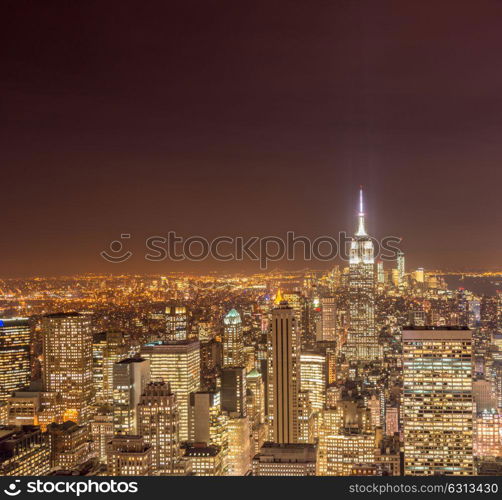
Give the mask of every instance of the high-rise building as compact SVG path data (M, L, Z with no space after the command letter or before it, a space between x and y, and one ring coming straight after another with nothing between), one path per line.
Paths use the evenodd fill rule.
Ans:
M108 468L108 475L113 476L148 476L152 474L152 449L151 445L147 444L142 436L136 435L117 435L108 444L108 456L107 460Z
M384 265L383 261L379 260L376 264L377 270L376 272L377 276L377 281L380 285L385 283L385 272Z
M246 371L244 367L228 367L221 370L221 404L222 410L227 412L232 416L236 416L245 417L247 413L246 394Z
M409 311L408 316L409 325L416 327L425 326L427 325L427 315L426 311L419 309L415 310Z
M414 273L414 279L415 279L417 283L424 283L425 279L425 273L424 268L418 268Z
M481 412L485 410L490 410L497 407L497 403L496 392L491 381L480 379L473 381L472 387L473 395L473 399L475 406L475 412Z
M371 425L374 427L382 427L382 414L383 414L381 406L381 400L376 394L372 394L370 398L367 401L367 406L370 411L371 419Z
M252 423L259 424L263 423L265 419L265 394L264 385L261 373L255 369L254 369L246 375L247 408L248 409L247 413L250 418Z
M312 444L288 443L275 443L267 442L261 448L259 453L253 458L252 467L252 476L316 476L317 452L316 445Z
M265 422L265 392L263 380L260 373L255 369L248 373L246 378L247 382L247 412L251 427L252 437L251 448L252 446L251 457L258 453L260 448L268 438L268 426Z
M113 437L114 433L113 412L111 407L105 407L98 409L96 415L94 415L90 425L90 431L92 443L91 444L93 453L101 463L106 463L107 459L107 444Z
M79 424L89 422L93 391L93 382L92 335L89 316L78 313L57 313L45 316L43 320L43 349L44 353L43 368L43 378L46 391L60 393L62 398L62 404L65 410L64 419L74 421Z
M114 427L115 433L132 434L137 434L137 406L140 401L141 396L146 386L150 380L150 364L149 360L139 357L127 358L118 362L113 365L113 405Z
M147 344L140 349L141 356L150 361L151 381L160 381L169 382L172 390L176 395L178 403L180 416L180 441L188 441L189 417L189 403L190 393L199 391L200 383L200 343L196 339L172 342L156 342Z
M312 407L315 412L319 412L324 408L326 400L326 358L324 354L312 351L310 352L302 352L300 355L300 390L309 392L309 397Z
M89 457L91 452L87 426L80 426L71 421L67 421L62 424L53 423L48 425L47 430L50 446L50 467L62 470L70 470L85 462Z
M26 425L28 426L12 426L0 428L0 476L44 476L50 471L49 450L49 446L47 436L43 434L38 426Z
M195 476L220 476L224 475L222 452L219 446L213 445L207 445L203 443L195 443L192 445L188 445L185 449L184 456L190 461L192 471Z
M296 322L296 331L301 345L302 338L307 338L307 333L308 329L307 324L307 301L304 295L299 291L285 291L283 294L280 289L275 299L275 304L285 301L292 308Z
M352 401L341 402L336 408L323 410L320 421L319 432L319 440L318 475L325 476L346 476L351 475L354 464L375 463L375 433L371 432L369 428L370 417L369 410Z
M171 390L169 384L164 382L151 382L145 388L137 408L138 428L138 434L143 436L145 440L152 448L152 469L155 474L164 475L174 474L176 464L180 458L179 423L179 412L175 394Z
M385 434L388 436L393 436L394 434L399 432L399 407L396 405L387 405L385 415Z
M312 394L308 391L299 390L298 393L297 413L298 411L298 443L313 443L314 441L316 412L314 412L310 398Z
M403 286L404 284L405 270L405 257L403 252L399 250L397 253L396 258L396 265L398 277L398 286Z
M190 417L189 440L191 442L217 446L219 459L221 460L222 474L226 475L227 468L228 440L228 415L221 410L221 400L219 392L199 391L190 395Z
M183 341L188 339L188 316L187 309L185 306L173 303L167 306L165 310L166 318L166 330L167 332L166 341Z
M403 408L405 475L473 475L473 444L472 343L471 332L466 329L422 327L417 329L403 331L403 369L404 385Z
M480 317L481 325L482 329L486 331L490 335L498 332L498 301L497 297L484 295L481 299L480 306Z
M9 405L7 401L0 401L0 426L3 426L8 425L9 415Z
M223 367L245 366L246 363L244 354L243 331L241 317L239 313L233 308L224 318L223 349Z
M300 339L296 327L296 320L293 309L284 301L280 301L279 296L277 307L273 309L271 323L268 379L269 391L269 414L272 421L273 439L274 443L296 443L298 439L298 414L299 368Z
M316 339L319 341L337 341L337 315L336 298L331 296L320 298L321 314L321 329L320 327L321 336Z
M491 408L476 412L474 419L474 455L479 458L486 459L493 459L502 456L502 410L499 408Z
M111 404L113 397L113 364L127 357L127 350L122 332L108 331L110 332L101 332L93 335L93 378L95 402L98 404Z
M250 431L250 427L248 417L236 416L228 418L228 457L227 455L228 470L227 475L234 476L242 476L247 475L251 467L250 461L251 455Z
M382 355L382 348L379 344L375 321L375 284L374 261L374 248L372 240L368 235L365 228L365 217L362 188L360 192L359 213L358 217L359 221L358 229L350 244L349 271L349 326L345 350L345 354L349 363L358 365L381 360Z
M8 319L0 319L0 401L4 401L8 399L13 392L25 389L29 386L31 374L30 361L30 341L31 339L29 323L27 318L12 318Z
M394 287L398 288L400 283L399 274L399 272L397 268L396 268L389 270L390 276L390 281Z

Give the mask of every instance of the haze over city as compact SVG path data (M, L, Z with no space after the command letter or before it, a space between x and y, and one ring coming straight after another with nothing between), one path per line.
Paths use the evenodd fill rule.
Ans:
M3 61L0 82L3 94L0 148L3 163L1 277L55 275L89 272L161 273L171 271L257 271L255 263L205 262L150 263L143 258L145 237L175 231L184 236L284 236L288 230L311 238L352 231L359 184L365 185L369 231L376 237L399 236L410 266L454 270L498 270L501 262L501 200L499 191L502 148L500 143L502 70L498 60L502 44L499 22L502 4L491 1L477 2L475 11L465 2L444 1L433 6L416 2L319 2L314 10L302 1L254 2L116 2L116 8L104 8L102 2L73 3L16 1L4 4L4 18L9 21L2 31ZM98 254L123 233L130 234L135 257L120 266L106 262ZM276 264L291 269L323 267L301 261Z

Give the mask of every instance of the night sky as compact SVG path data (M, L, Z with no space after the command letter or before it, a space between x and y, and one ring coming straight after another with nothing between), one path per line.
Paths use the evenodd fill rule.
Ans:
M144 237L174 230L185 236L284 235L288 229L310 237L355 230L357 189L363 183L367 194L368 230L375 236L400 235L409 265L435 269L502 269L502 29L502 1L461 1L381 0L245 1L31 1L3 1L1 36L0 162L2 166L0 276L54 275L83 272L166 272L170 270L256 270L256 265L202 263L152 264L142 259ZM122 233L131 233L134 257L124 265L106 264L98 254ZM289 268L306 267L298 261Z

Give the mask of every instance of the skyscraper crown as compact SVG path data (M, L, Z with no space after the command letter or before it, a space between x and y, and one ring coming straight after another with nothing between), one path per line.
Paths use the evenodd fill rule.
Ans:
M239 313L234 309L231 309L227 314L224 319L224 323L228 325L229 324L235 324L241 322L241 317Z
M362 186L361 186L359 194L359 202L358 225L358 229L355 235L359 237L369 236L367 235L365 228L365 217L364 208L363 191Z

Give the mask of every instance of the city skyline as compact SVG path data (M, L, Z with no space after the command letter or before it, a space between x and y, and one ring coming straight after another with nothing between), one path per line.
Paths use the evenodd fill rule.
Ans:
M405 253L399 252L393 267L385 269L376 262L361 189L348 266L321 273L266 273L250 278L126 277L19 281L16 289L0 296L0 475L79 476L428 476L442 475L460 477L501 475L502 469L502 293L481 296L466 288L449 288L443 277L407 267Z
M501 0L421 2L417 0L276 0L136 1L39 2L15 0L3 7L0 142L2 173L0 268L0 489L10 496L26 493L149 493L143 486L150 477L162 496L177 478L190 483L192 477L330 477L336 493L499 493L502 480L502 183Z

